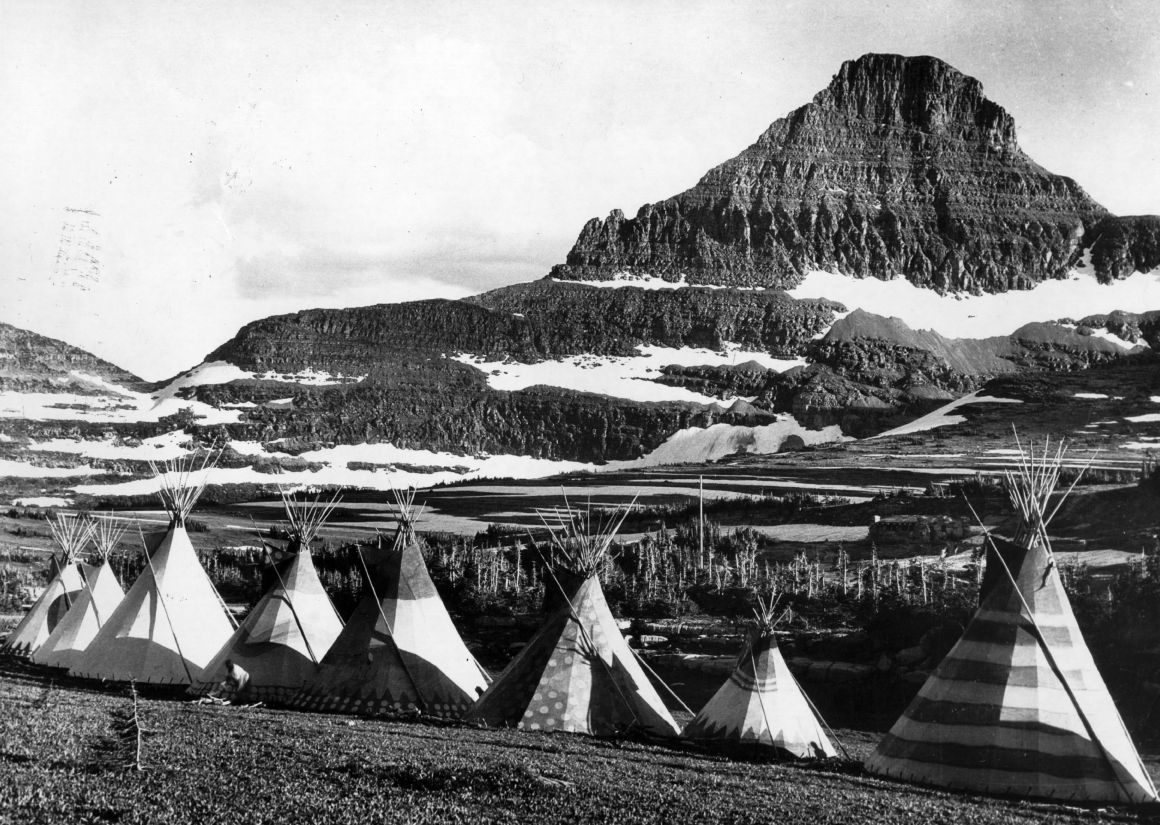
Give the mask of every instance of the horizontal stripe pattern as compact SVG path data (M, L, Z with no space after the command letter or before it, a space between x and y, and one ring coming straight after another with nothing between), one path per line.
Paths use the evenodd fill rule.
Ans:
M996 662L971 660L956 657L937 669L936 674L941 680L998 686L1009 686L1025 688L1055 687L1061 685L1058 676L1046 666L1030 665L1009 665ZM1086 689L1086 672L1082 670L1065 670L1062 674L1068 685L1075 691Z
M995 726L1000 724L1015 728L1035 728L1042 727L1048 730L1074 730L1078 720L1069 705L1058 711L1036 706L1025 708L1015 708L992 704L971 705L958 702L920 698L906 712L905 717L919 722L931 722L949 725L978 726Z
M1090 777L1115 781L1115 777L1106 760L1089 747L1067 754L1050 753L1035 749L1001 747L994 745L971 745L948 742L932 742L908 740L889 733L877 751L884 757L894 757L946 767L960 767L989 770L998 773L1029 776L1044 775L1060 779L1079 780Z
M1153 802L1157 795L1089 653L1057 574L1042 546L1031 547L1014 570L1015 587L1003 569L959 640L866 764L875 773L942 786L992 793L1092 801Z
M1024 797L1036 797L1088 802L1121 802L1144 803L1156 799L1146 788L1129 783L1127 788L1113 780L1098 780L1087 776L1081 780L1063 779L1037 774L1001 774L989 768L946 767L900 758L883 759L876 755L867 762L867 768L873 773L898 779L946 788Z
M904 717L892 730L891 735L900 740L906 741L968 746L989 746L1017 750L1034 748L1049 755L1062 756L1074 754L1081 749L1085 750L1091 755L1099 757L1098 745L1085 738L1080 738L1072 731L1041 723L1023 724L1007 724L983 727L971 725L946 724L941 722L926 722Z

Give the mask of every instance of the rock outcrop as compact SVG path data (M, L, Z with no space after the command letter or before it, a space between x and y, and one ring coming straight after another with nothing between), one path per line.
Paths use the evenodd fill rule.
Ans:
M68 343L0 322L0 389L24 392L69 390L80 393L90 392L92 387L88 377L132 387L144 384L140 378L118 367Z
M585 226L564 264L552 269L552 278L604 281L625 273L707 284L791 287L810 269L832 270L859 277L904 277L917 285L943 290L998 291L1028 288L1045 279L1061 277L1079 256L1085 232L1109 215L1070 178L1051 174L1030 160L1017 145L1014 121L1005 110L985 97L980 83L935 58L871 54L844 64L829 86L806 105L772 124L753 146L706 174L696 186L670 199L642 207L633 219L616 210L604 221L594 219ZM1140 256L1139 245L1108 240L1106 257ZM1128 273L1115 261L1106 268L1106 278Z

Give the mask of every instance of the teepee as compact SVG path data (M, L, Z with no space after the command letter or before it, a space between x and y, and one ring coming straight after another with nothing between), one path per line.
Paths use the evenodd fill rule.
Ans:
M64 618L85 587L75 561L76 557L88 542L91 534L91 526L83 519L58 513L50 523L51 534L60 552L50 558L51 580L25 616L7 638L0 652L18 656L29 656L41 647Z
M774 632L773 604L759 601L754 621L745 645L734 669L725 683L683 731L683 736L690 739L741 745L756 744L770 746L783 753L798 758L833 757L836 753L825 732L822 723L791 673L779 649Z
M110 516L94 520L92 531L93 543L100 560L97 566L83 565L84 587L64 618L44 643L30 658L34 663L50 667L67 669L71 667L96 636L103 622L111 617L125 595L109 562L109 555L117 545L125 531L125 527Z
M154 470L160 482L159 496L170 517L168 531L145 537L145 567L112 615L105 621L91 643L70 669L71 675L96 679L177 685L193 683L234 630L232 621L197 557L184 524L205 487L207 458L198 470L192 457Z
M414 532L414 493L396 493L399 527L393 542L381 536L377 547L364 555L361 548L355 549L364 577L364 596L322 662L314 678L290 703L303 709L346 712L370 715L417 711L425 715L453 718L461 717L487 685L488 677L464 644L430 578Z
M212 692L226 677L226 663L229 659L250 675L249 693L256 699L286 702L313 677L320 662L342 630L343 624L321 583L312 559L311 546L323 524L338 503L338 493L326 502L317 495L313 502L293 499L280 490L289 526L288 533L289 542L285 549L268 549L270 584L257 604L191 687L191 693L202 695Z
M643 671L618 628L605 597L597 574L609 551L610 546L630 507L593 529L590 510L586 516L569 508L559 516L560 530L551 530L550 558L544 561L563 603L480 698L467 719L495 726L513 726L527 730L560 731L606 736L636 730L657 736L675 737L680 729Z
M1020 446L1020 471L1006 474L1004 486L1020 520L1013 542L987 534L987 567L980 592L980 606L960 638L865 765L872 773L939 786L991 794L1064 799L1080 802L1138 803L1156 801L1157 793L1084 642L1059 576L1046 531L1063 499L1050 506L1065 452L1062 444L1052 457L1046 445L1040 457Z

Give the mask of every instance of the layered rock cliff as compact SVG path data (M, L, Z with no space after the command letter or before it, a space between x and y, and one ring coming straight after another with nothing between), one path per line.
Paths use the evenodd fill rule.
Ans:
M1001 291L1026 288L1066 273L1082 249L1085 231L1111 216L1070 178L1051 174L1029 159L1018 146L1012 116L984 96L981 84L936 58L872 54L844 63L830 85L809 103L772 124L746 151L707 173L691 190L641 208L633 219L616 210L605 220L592 219L584 228L565 262L550 273L556 279L605 280L626 273L696 283L786 287L794 284L810 269L824 269L861 277L905 277L914 284L944 290ZM1126 259L1140 256L1140 243L1112 242L1097 265L1108 278L1130 273ZM1105 225L1111 241L1115 221Z
M143 383L140 378L118 367L68 343L0 322L0 390L28 392L68 389L81 393L91 391L93 382L86 379L93 378L127 386L136 386Z

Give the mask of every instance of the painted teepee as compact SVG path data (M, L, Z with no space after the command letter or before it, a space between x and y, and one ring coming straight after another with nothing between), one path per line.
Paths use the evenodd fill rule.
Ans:
M1022 453L1020 472L1006 474L1005 487L1020 520L1013 542L987 534L987 567L980 593L980 605L964 633L866 763L870 772L920 783L992 794L1064 799L1082 802L1140 803L1157 800L1156 791L1085 644L1060 579L1046 530L1063 501L1051 503L1065 452L1061 446L1052 457L1045 448L1041 457Z
M84 565L82 569L85 586L64 618L41 647L30 657L34 663L50 667L67 669L72 667L97 634L102 624L112 616L124 596L124 592L109 562L109 554L114 550L125 531L125 526L110 516L93 521L92 539L100 562L97 566Z
M304 709L375 715L416 711L425 715L450 718L461 717L487 685L487 676L464 644L430 578L414 532L413 493L397 495L399 528L393 542L381 536L377 548L364 553L361 547L354 550L365 575L363 597L322 662L314 679L290 703Z
M616 735L632 730L669 738L679 734L679 728L621 634L605 598L598 575L616 533L628 512L628 508L594 530L590 514L579 514L570 508L560 519L561 530L552 530L551 557L546 562L551 579L548 586L557 588L561 605L477 702L467 719L495 726L512 726L527 730L571 732L602 736Z
M75 562L77 555L83 550L91 535L91 525L83 519L58 513L50 523L50 529L57 548L50 560L52 576L47 586L18 625L8 636L0 652L16 656L30 656L41 647L64 618L84 589L83 580Z
M231 620L198 559L184 524L205 487L207 460L197 469L192 458L155 470L160 482L159 496L171 519L167 532L146 536L145 559L147 564L112 615L102 625L92 642L70 669L71 675L96 679L177 685L193 683L234 630Z
M837 756L822 723L791 673L777 644L774 628L773 604L759 602L752 627L736 666L726 682L686 727L682 736L690 739L740 745L765 745L796 758L819 758Z
M267 549L269 564L268 574L269 584L264 594L191 688L194 695L204 695L214 690L226 677L226 662L231 661L250 674L249 692L255 699L284 702L290 699L314 676L320 662L342 630L343 625L319 578L312 559L311 546L324 522L338 503L338 494L327 501L296 501L283 492L282 497L288 522L288 545L283 549Z

